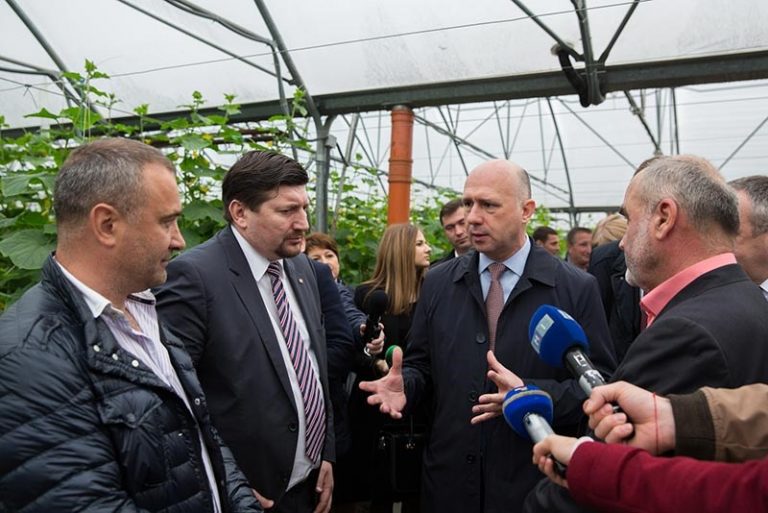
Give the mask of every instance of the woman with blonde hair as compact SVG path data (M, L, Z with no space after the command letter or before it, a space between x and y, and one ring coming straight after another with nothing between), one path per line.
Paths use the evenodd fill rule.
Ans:
M390 299L387 314L391 316L405 315L408 319L407 324L410 328L410 313L417 300L424 277L429 264L430 249L420 229L411 224L396 224L387 228L383 235L378 248L376 264L373 275L370 279L360 285L356 292L356 301L359 307L363 307L373 291L382 289ZM396 337L394 333L386 330L386 323L385 330L392 337L400 339L404 342L404 337Z
M604 218L597 223L592 235L592 244L593 248L613 241L620 240L624 235L627 230L627 222L625 217L617 212Z
M353 452L357 458L358 489L362 495L359 500L371 500L370 513L391 512L393 502L403 502L402 511L409 513L418 511L420 480L421 450L414 450L409 454L393 453L400 442L412 435L420 437L419 449L423 446L425 429L419 429L427 424L424 412L419 409L410 416L400 421L394 422L366 403L367 394L355 387L350 403L353 444ZM355 293L355 303L365 313L375 291L384 291L388 299L387 307L381 320L386 334L385 349L397 345L405 351L413 313L418 300L423 280L429 266L431 250L419 228L411 224L398 224L387 227L379 244L373 276L358 287ZM359 372L358 380L363 381L377 378L389 370L382 356L373 357L372 366Z

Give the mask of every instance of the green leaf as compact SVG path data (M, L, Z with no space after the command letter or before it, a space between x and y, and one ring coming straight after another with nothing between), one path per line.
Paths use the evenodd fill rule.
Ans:
M207 116L207 118L212 124L222 125L224 125L228 122L228 118L224 116L214 115Z
M186 134L176 139L186 150L191 151L199 151L206 148L210 147L211 143L199 134Z
M18 267L22 269L40 269L48 256L55 246L53 239L40 231L36 230L23 230L16 232L0 241L0 253L8 258Z
M186 205L183 210L183 216L190 221L196 221L208 218L217 221L221 219L223 215L221 209L208 202L199 200L195 200Z
M42 108L41 110L35 113L24 115L25 118L35 117L49 119L58 120L60 117L52 113L45 108Z
M19 173L3 177L1 181L2 185L2 192L5 197L13 197L28 192L28 186L31 179L36 175L32 175Z
M219 110L222 110L228 116L232 116L241 113L240 106L236 104L227 104L220 107L219 106Z
M80 130L87 130L93 127L96 123L102 119L98 113L85 107L70 107L61 111L61 115L71 120L74 126Z
M80 73L74 72L63 72L59 75L62 77L76 82L81 82L83 81L83 77Z
M163 123L162 128L164 130L177 130L186 128L189 126L189 122L183 118L177 118L166 123Z

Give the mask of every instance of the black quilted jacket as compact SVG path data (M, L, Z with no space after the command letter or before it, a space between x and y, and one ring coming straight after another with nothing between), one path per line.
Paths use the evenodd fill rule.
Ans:
M161 329L163 339L193 409L194 417L172 390L130 354L121 349L104 323L94 319L81 297L61 273L55 262L49 257L42 272L42 282L30 290L0 318L0 512L146 511L176 513L213 511L212 497L203 465L197 429L198 424L212 460L224 512L244 512L261 511L236 463L212 426L203 393L190 360L181 343Z

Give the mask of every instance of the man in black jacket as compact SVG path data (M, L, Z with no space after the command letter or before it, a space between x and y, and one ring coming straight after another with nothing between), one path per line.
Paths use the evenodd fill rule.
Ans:
M54 193L58 235L57 252L45 262L41 280L0 318L0 511L165 511L210 513L262 511L247 482L211 424L203 392L185 348L158 323L152 294L147 289L164 282L171 253L185 246L176 222L181 210L173 166L159 151L135 141L106 138L74 150L59 172Z
M703 386L733 388L756 382L768 382L768 345L761 342L768 339L768 304L763 300L760 290L737 264L733 249L739 226L737 199L714 166L702 158L683 155L657 158L637 172L627 188L623 209L628 221L628 229L620 244L625 254L627 267L638 286L647 292L639 302L647 318L647 326L631 344L613 379L627 381L659 394L689 393ZM561 489L544 481L528 498L525 512L577 511Z

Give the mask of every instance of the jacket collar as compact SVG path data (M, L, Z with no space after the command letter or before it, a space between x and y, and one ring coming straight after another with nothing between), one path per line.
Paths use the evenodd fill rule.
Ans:
M91 310L74 284L67 279L50 254L41 271L41 283L47 292L55 296L71 314L76 322L82 326L82 341L87 363L90 368L106 374L116 376L141 385L170 389L166 384L149 369L143 365L136 367L132 363L136 358L121 348L109 329L103 321L94 317ZM178 340L169 341L167 333L161 325L160 330L163 343L178 348L183 347Z
M525 281L530 284L531 281L536 281L540 283L551 287L555 287L555 276L558 265L558 259L550 255L542 248L535 244L531 244L530 253L526 261L524 269L521 277L519 283ZM473 282L476 281L479 287L479 280L477 271L479 264L479 253L472 249L469 253L455 260L459 263L453 268L452 279L455 283L463 279ZM519 284L515 289L520 288Z

